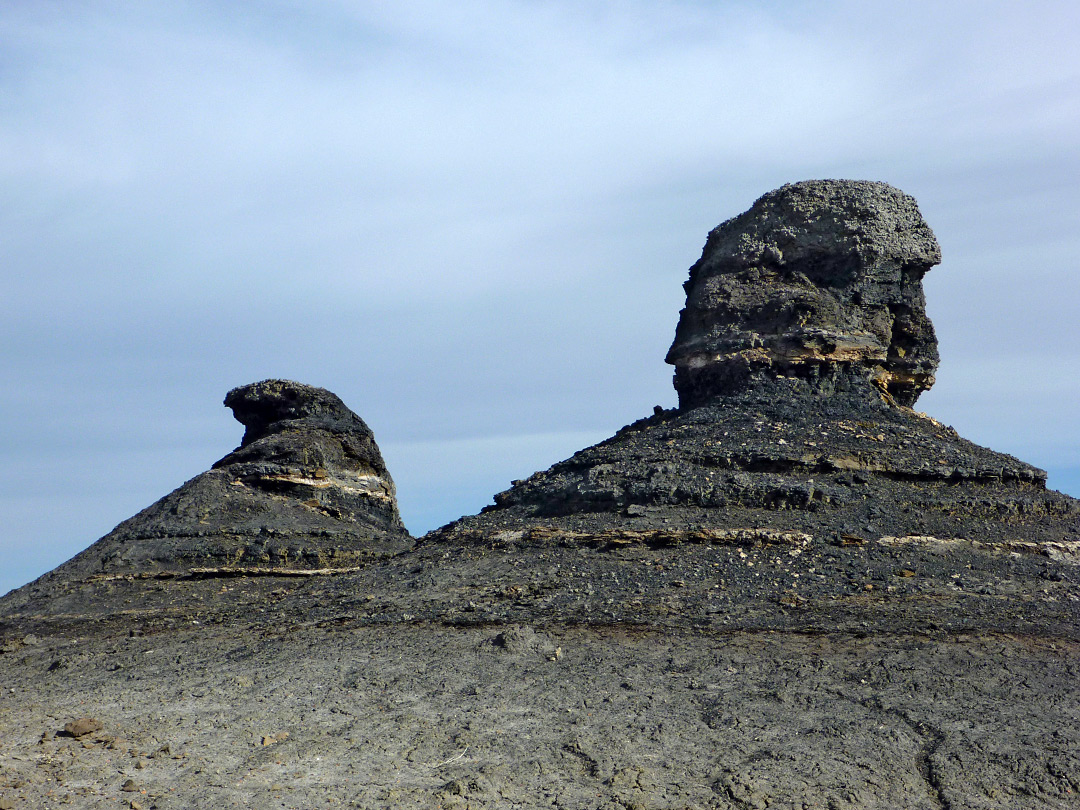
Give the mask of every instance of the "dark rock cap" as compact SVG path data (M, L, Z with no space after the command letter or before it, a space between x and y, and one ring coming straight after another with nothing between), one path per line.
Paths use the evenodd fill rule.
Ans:
M799 377L830 387L838 377L852 374L869 380L899 404L909 406L933 383L938 357L935 333L926 313L921 281L925 273L940 260L940 247L912 197L882 182L821 180L788 184L761 197L749 210L721 224L709 234L701 259L691 269L685 287L687 298L667 360L676 367L674 383L683 409L779 376Z
M288 380L269 379L232 389L226 395L224 404L232 410L235 418L247 428L241 446L245 446L283 427L281 423L304 421L310 425L337 432L359 431L368 434L372 433L363 420L345 406L340 398L328 390Z
M280 462L288 457L294 463L309 467L326 459L317 449L321 444L320 437L325 434L337 438L345 452L339 459L333 452L332 463L338 467L342 464L390 480L384 461L369 426L345 405L340 398L328 390L288 380L270 379L231 389L223 401L246 430L239 449L215 463L214 468L271 457L263 446L263 440L273 436L284 437L285 441L274 440L273 459Z

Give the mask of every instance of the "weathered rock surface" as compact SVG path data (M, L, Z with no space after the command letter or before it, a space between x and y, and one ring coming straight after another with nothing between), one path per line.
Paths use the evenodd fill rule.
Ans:
M394 485L368 426L329 391L285 380L268 380L230 390L224 402L246 429L241 445L201 474L125 522L62 568L62 577L188 569L194 567L271 565L311 568L350 565L371 554L396 552L412 544L398 514Z
M922 278L941 259L938 243L911 197L883 183L847 181L808 181L785 186L762 197L746 212L721 224L710 233L701 259L691 268L686 302L667 361L676 366L675 383L683 408L773 376L796 376L824 384L836 376L853 374L871 380L904 405L912 405L920 393L933 385L938 356L934 331L925 311Z
M0 794L32 806L56 798L87 806L124 798L129 779L149 806L540 808L1075 808L1080 799L1080 502L1047 489L1040 469L975 445L908 406L932 381L937 354L918 279L937 258L937 245L910 198L880 183L814 182L784 187L714 231L687 285L688 299L671 354L682 407L653 415L498 494L494 505L412 543L400 528L385 467L366 427L328 392L276 381L236 390L226 400L249 430L238 450L64 567L0 600ZM297 554L244 553L258 564L192 565L188 548L226 548L282 532L304 548L349 548L347 566L297 567ZM88 742L55 734L67 719L88 715L105 723ZM156 552L116 559L122 536ZM230 504L235 491L259 506L254 517ZM220 522L198 536L199 517Z
M785 186L760 198L749 211L722 224L710 234L701 260L691 268L686 301L668 361L675 364L681 407L652 416L495 496L495 506L441 530L424 542L486 541L493 533L538 528L573 532L767 529L799 532L825 542L867 543L883 537L927 536L987 544L1079 542L1077 501L1045 488L1045 473L1010 456L979 447L906 405L932 384L938 357L933 327L925 313L921 277L940 258L937 243L912 198L883 183L814 181Z

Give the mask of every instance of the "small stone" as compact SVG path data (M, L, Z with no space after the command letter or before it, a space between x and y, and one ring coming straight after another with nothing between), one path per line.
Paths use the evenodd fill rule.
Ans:
M138 761L137 761L134 767L141 770L146 768L146 764L144 760L140 760Z
M9 799L4 798L0 798L0 810L15 810L15 805L13 801Z
M79 738L102 729L104 725L99 721L92 718L82 718L69 722L64 727L64 733L73 738Z
M143 810L143 805L136 800L130 800L129 807L133 810Z
M127 779L123 784L120 789L125 792L137 792L139 789L136 783L131 779Z

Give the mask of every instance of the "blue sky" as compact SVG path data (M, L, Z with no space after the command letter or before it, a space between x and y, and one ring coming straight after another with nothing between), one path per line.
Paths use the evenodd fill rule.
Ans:
M1080 12L1072 2L952 3L459 2L36 2L8 2L0 14L0 240L5 391L0 397L0 594L59 564L235 447L243 431L220 402L230 387L273 376L329 387L370 423L396 480L405 523L417 534L479 509L500 489L676 399L664 359L683 300L680 286L711 228L786 181L831 177L885 180L915 195L945 254L925 285L943 356L937 384L917 405L972 439L1049 469L1051 485L1080 496L1079 310Z

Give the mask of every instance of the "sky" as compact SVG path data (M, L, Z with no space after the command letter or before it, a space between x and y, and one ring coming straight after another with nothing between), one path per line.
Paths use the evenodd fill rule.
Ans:
M1080 6L1073 2L972 2L569 0L127 2L7 0L0 11L0 363L0 594L40 576L238 446L243 430L221 403L228 389L272 376L332 389L371 426L396 482L404 523L416 535L478 510L498 491L676 400L665 356L684 299L681 286L710 229L783 183L814 178L881 179L913 195L942 245L943 261L924 282L943 357L936 385L917 405L970 439L1047 469L1050 486L1080 497L1080 267Z

